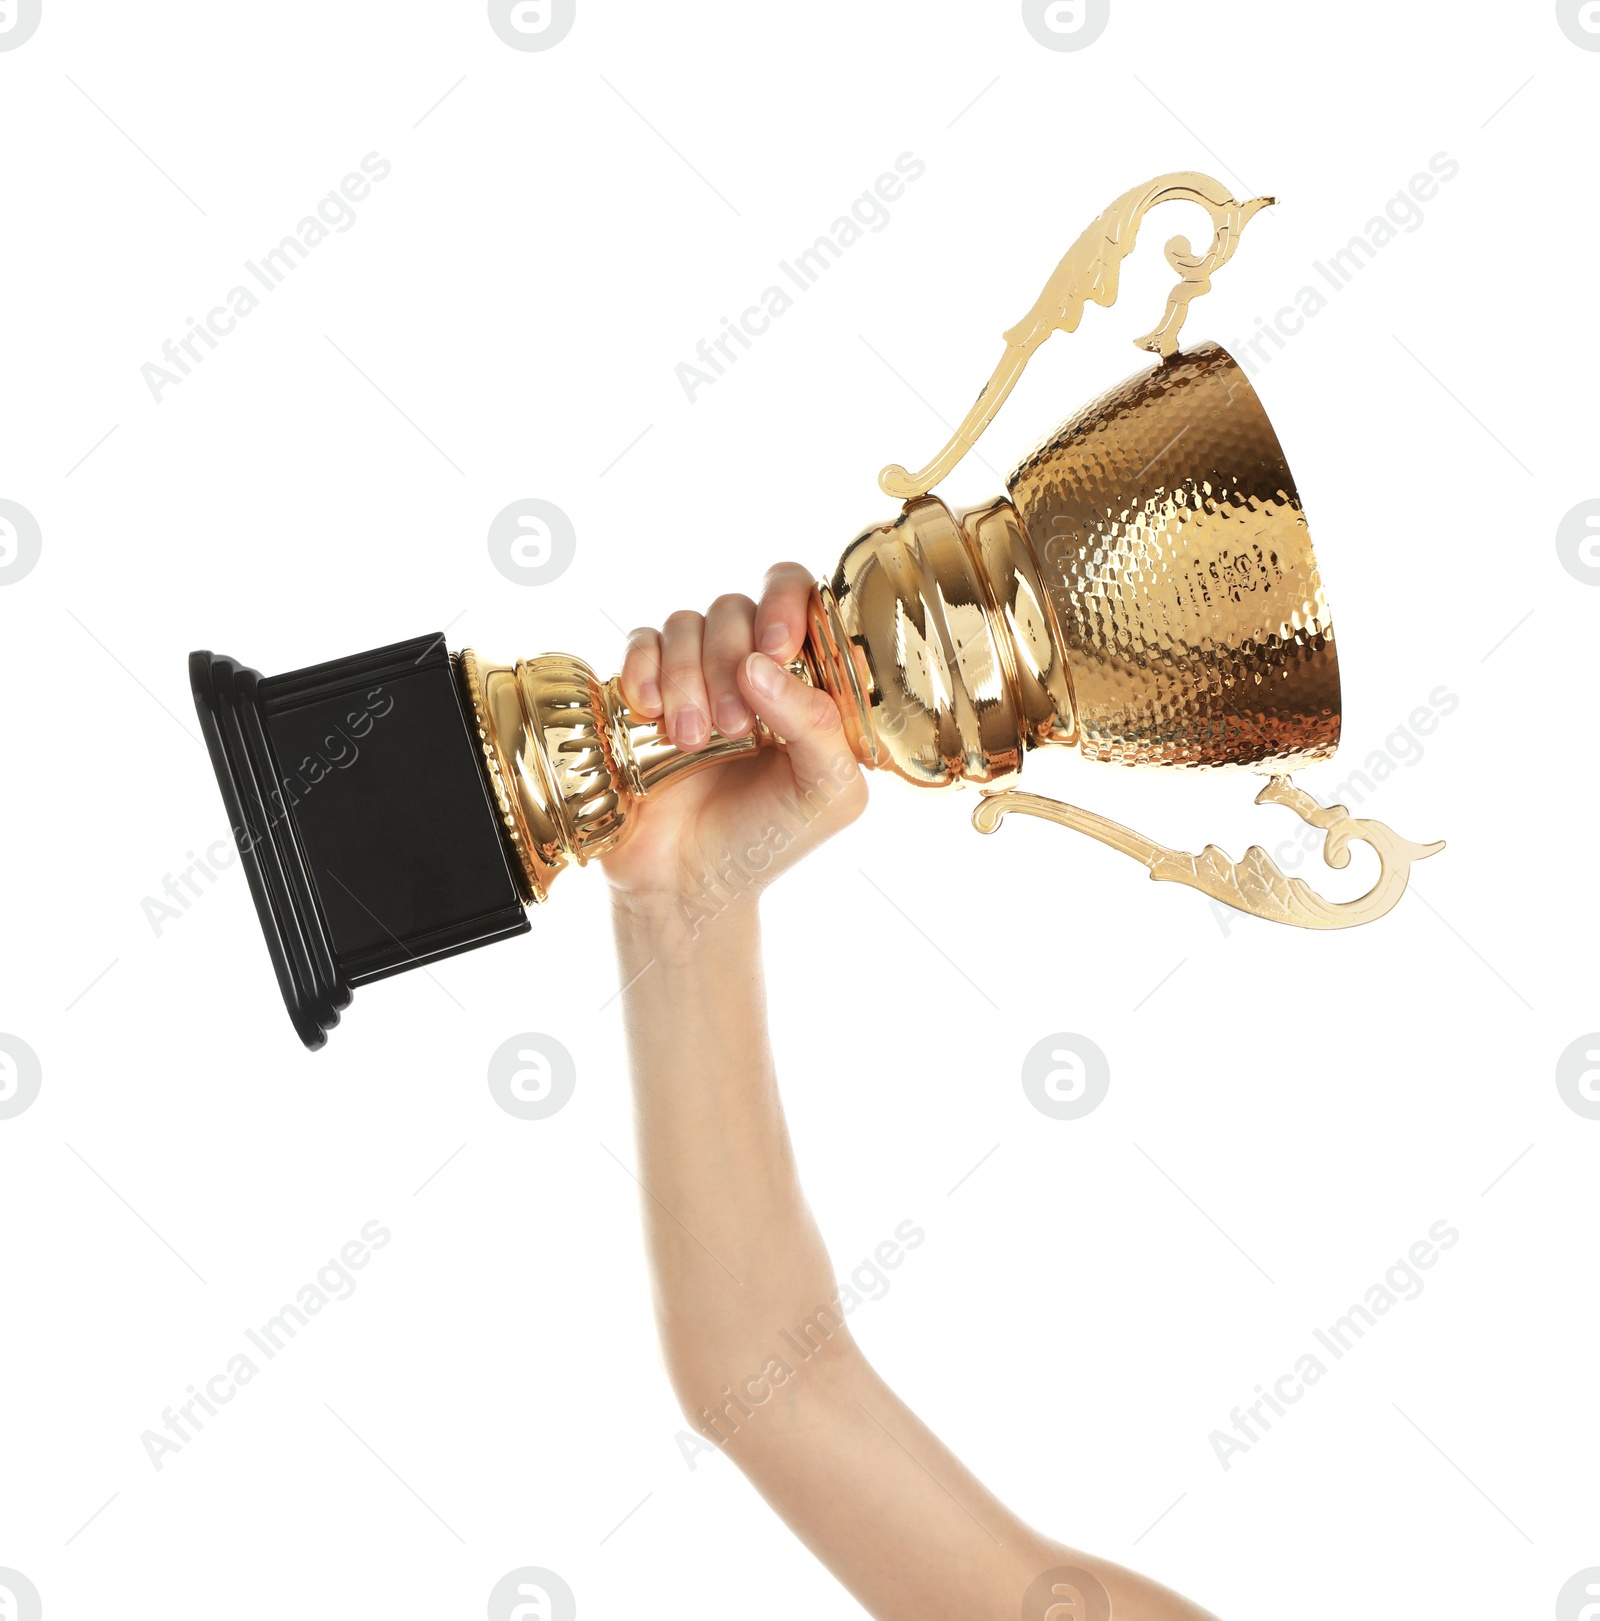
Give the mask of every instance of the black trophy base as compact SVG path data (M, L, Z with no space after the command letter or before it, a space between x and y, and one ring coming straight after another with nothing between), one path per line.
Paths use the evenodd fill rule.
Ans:
M436 634L270 678L204 650L190 654L189 670L199 718L286 1007L305 1046L320 1049L358 986L529 930L478 756L478 747L442 636Z

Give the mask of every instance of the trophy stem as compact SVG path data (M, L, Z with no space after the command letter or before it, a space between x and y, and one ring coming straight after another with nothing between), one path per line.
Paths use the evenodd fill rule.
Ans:
M573 863L584 865L614 849L627 834L631 813L641 800L693 775L779 742L760 722L745 736L727 738L714 732L705 747L689 753L664 736L661 721L638 716L623 701L617 677L602 681L585 661L565 653L544 654L505 665L485 664L471 648L455 658L456 672L476 733L484 773L524 904L543 902L556 875ZM822 684L809 646L788 668L812 685Z

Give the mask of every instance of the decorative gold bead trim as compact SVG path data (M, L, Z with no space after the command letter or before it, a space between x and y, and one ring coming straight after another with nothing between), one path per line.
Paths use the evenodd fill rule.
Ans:
M477 655L469 647L453 657L459 683L471 713L471 721L478 740L480 761L488 787L499 812L503 837L510 855L513 877L524 905L531 904L539 898L538 886L526 839L521 828L514 801L503 772L498 744L488 719Z

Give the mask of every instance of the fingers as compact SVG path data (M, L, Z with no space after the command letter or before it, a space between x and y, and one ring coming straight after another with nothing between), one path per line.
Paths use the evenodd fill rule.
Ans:
M627 707L636 714L648 719L658 719L663 711L660 684L661 640L658 631L649 627L641 627L629 633L627 650L619 679L620 690Z
M761 601L755 615L755 647L780 664L797 657L805 637L807 610L813 585L813 575L800 564L788 562L775 565L766 572Z
M860 767L848 747L837 705L829 695L806 684L763 653L751 652L740 671L741 687L760 720L783 739L796 776L805 787L830 784L841 791L860 781Z
M752 723L752 715L738 687L738 670L752 649L756 607L749 597L736 593L717 598L708 612L704 630L703 669L710 712L714 726L725 738L745 735Z
M663 734L677 746L691 752L706 746L714 729L726 737L744 736L750 729L757 709L746 671L746 659L756 647L781 664L797 657L805 641L807 614L813 583L811 573L798 563L782 563L768 569L759 606L744 595L719 596L705 616L683 610L672 615L660 631L638 629L631 634L619 684L627 707L643 717L660 720ZM803 730L838 730L837 714L830 702L821 698L825 711L811 707L785 723ZM790 734L774 721L773 727L786 737ZM782 712L790 717L795 699ZM784 707L782 692L773 701ZM805 713L816 718L808 728Z
M670 615L662 629L661 675L665 733L677 747L691 752L705 745L710 736L709 703L702 668L705 621L702 615L684 609Z

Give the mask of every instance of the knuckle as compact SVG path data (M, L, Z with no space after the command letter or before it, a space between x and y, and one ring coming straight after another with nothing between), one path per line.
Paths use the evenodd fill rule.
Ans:
M664 696L668 702L684 703L697 700L704 692L704 685L701 666L698 660L687 659L680 661L667 660L663 662L662 671ZM667 697L668 693L676 697Z
M804 565L791 561L776 563L768 569L764 577L764 589L769 593L804 584L808 590L812 579L810 572Z
M726 614L735 612L746 613L754 610L755 604L747 594L734 592L721 594L711 604L710 612L714 614Z
M704 692L704 685L701 660L690 651L679 656L663 658L661 672L664 688L676 693L681 701L699 697Z
M702 633L704 620L700 614L692 610L680 609L669 615L663 624L663 633L670 637L698 636Z

